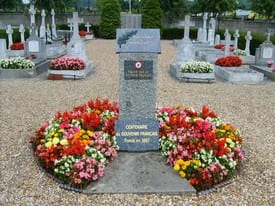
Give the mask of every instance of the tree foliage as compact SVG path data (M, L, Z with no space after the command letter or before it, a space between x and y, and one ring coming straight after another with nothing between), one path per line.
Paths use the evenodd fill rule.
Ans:
M142 12L142 24L143 28L157 28L162 29L162 11L160 5L159 0L147 0L144 5Z
M186 13L188 13L188 5L187 0L161 0L161 7L163 11L164 15L172 19L185 16Z
M100 19L99 28L100 36L108 39L115 38L116 34L116 29L120 27L120 5L118 1L119 0L104 0L103 3L102 7L102 11Z
M225 12L228 12L236 10L238 7L238 1L236 0L195 0L195 1L192 7L192 11L195 13L201 13L208 12L212 12L214 16L220 15Z
M252 10L256 12L265 16L270 19L275 16L275 0L250 0L252 4L251 7Z
M4 11L11 10L15 10L17 11L18 9L22 9L23 5L22 1L18 0L0 0L0 9L3 9Z
M44 9L49 12L53 9L58 12L64 12L67 10L65 9L70 9L76 6L77 0L31 0L31 3L33 3L37 9L41 10Z

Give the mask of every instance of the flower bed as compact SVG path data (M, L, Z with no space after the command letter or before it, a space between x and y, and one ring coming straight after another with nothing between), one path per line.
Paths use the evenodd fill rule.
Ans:
M62 57L55 59L51 61L50 65L50 69L53 70L83 70L86 66L85 62L81 59L80 58L68 57Z
M181 66L181 72L184 73L212 73L214 69L213 65L207 62L199 61L191 61L186 63Z
M15 58L5 59L1 59L0 62L0 68L5 69L33 69L35 65L32 61L29 60L22 57L13 57Z
M181 106L176 107L168 107L157 110L157 116L160 123L160 142L161 154L167 158L167 163L171 165L179 174L182 177L187 179L198 191L211 188L211 187L232 177L238 165L244 156L241 148L242 142L242 138L239 131L231 125L226 123L213 112L204 106L201 112L198 112L192 109Z
M223 67L237 67L242 65L242 59L240 57L236 56L225 56L227 57L222 57L216 60L215 65L217 65Z
M235 49L233 53L234 55L243 56L247 56L247 54L245 50L237 49L236 50Z
M24 50L24 43L20 42L16 42L18 43L13 43L10 47L11 50Z
M117 102L111 103L107 100L102 101L98 99L76 107L71 111L62 113L58 112L53 119L49 121L36 131L35 135L31 139L32 146L34 153L40 164L44 169L62 182L76 188L84 188L90 183L97 180L104 175L105 166L117 156L117 151L118 147L115 138L114 123L118 116L119 111ZM240 162L243 158L243 153L241 148L242 142L242 138L239 131L231 125L226 123L206 107L200 112L181 106L176 107L166 107L158 109L156 112L159 123L160 131L159 131L161 154L167 158L167 162L183 177L187 179L198 191L210 188L219 183L231 178Z

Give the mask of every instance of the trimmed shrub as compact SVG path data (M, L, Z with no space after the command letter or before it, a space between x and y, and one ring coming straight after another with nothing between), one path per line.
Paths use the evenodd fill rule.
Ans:
M114 39L116 36L116 29L120 27L120 5L118 1L119 0L105 0L103 3L102 13L101 14L99 28L100 37L110 39Z
M162 11L160 5L159 0L147 0L145 3L142 14L142 27L145 28L159 28L161 31L162 29Z

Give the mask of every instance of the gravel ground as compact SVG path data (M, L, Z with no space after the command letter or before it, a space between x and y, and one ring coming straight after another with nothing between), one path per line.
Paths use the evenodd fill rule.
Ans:
M118 56L115 52L115 42L111 40L90 40L87 44L87 56L94 62L95 71L84 80L76 80L54 81L46 79L46 74L30 79L0 80L0 142L0 205L145 205L258 205L275 205L274 178L275 164L274 160L275 108L275 82L265 81L259 84L233 84L219 80L212 84L186 83L178 81L169 75L169 65L175 60L176 51L171 41L161 41L162 52L158 59L158 79L157 102L159 106L182 104L199 109L205 104L215 111L228 122L240 129L244 138L244 148L246 157L240 170L234 178L232 183L219 189L213 193L189 196L185 195L166 195L150 194L146 195L128 194L113 194L91 195L81 194L65 190L59 188L58 184L46 176L38 167L29 148L29 136L33 135L34 131L51 118L58 111L70 110L74 105L79 105L96 98L108 98L113 101L118 99L119 73L118 62Z

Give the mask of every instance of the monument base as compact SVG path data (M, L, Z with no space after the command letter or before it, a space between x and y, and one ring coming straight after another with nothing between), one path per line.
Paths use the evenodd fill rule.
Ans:
M146 193L175 194L184 194L195 195L196 191L192 185L190 185L186 179L182 178L167 164L165 164L165 159L161 156L160 152L131 153L124 152L120 152L117 158L109 165L106 168L104 176L99 181L91 183L83 192L88 194L119 193L135 193L142 194Z

